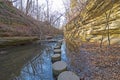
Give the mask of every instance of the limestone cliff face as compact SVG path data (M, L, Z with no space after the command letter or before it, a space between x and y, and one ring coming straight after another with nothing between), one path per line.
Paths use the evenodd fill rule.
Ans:
M65 27L65 38L71 40L86 41L93 42L99 42L100 44L101 40L104 44L120 44L120 0L88 0L87 3L87 4L83 10L81 11L79 15L78 15L68 23Z

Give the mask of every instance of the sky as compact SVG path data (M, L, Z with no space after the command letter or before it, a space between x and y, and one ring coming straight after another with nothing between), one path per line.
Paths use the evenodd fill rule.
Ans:
M64 9L63 1L65 0L49 0L50 4L52 4L51 9L52 7L53 12L55 10L62 12L66 11ZM46 0L38 0L39 4L47 3L46 2ZM23 0L23 5L25 5L27 1L28 0ZM35 1L37 0L33 0ZM19 1L20 0L18 0L18 1Z
M49 4L51 5L50 9L52 12L51 13L55 11L57 11L62 14L66 13L65 12L65 9L63 3L64 0L49 0ZM61 19L61 27L65 22L65 16L62 16ZM46 2L46 0L38 0L39 4L39 5L47 3Z
M62 0L52 0L53 4L52 7L53 5L53 10L58 10L56 11L64 12L65 10L64 11L64 6Z
M65 9L63 3L64 0L49 0L51 6L50 9L52 12L57 11L62 14L66 13L65 12ZM61 18L62 23L61 21L61 27L64 23L65 17L63 15ZM46 3L45 0L38 0L39 2L39 4Z
M50 9L53 11L58 11L62 13L65 12L64 5L63 4L63 0L49 0L51 7ZM45 0L38 0L39 2L39 4L46 3Z
M49 0L49 4L51 5L50 10L51 13L55 11L57 11L62 14L66 11L65 10L63 3L64 0ZM44 4L46 4L46 0L38 0L39 5ZM27 0L23 0L23 5L26 5ZM64 22L65 17L63 15L62 19ZM33 0L35 1L37 0ZM19 1L20 0L18 0L18 1Z

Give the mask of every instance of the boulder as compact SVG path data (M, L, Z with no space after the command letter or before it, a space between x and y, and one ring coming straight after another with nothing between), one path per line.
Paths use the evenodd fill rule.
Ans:
M61 59L61 55L59 54L54 54L52 57L52 62L60 61Z
M57 80L80 80L80 78L74 73L70 71L65 71L63 72L59 75Z
M58 45L53 48L55 49L61 49L61 45Z
M61 54L61 49L54 49L54 53L57 54Z
M46 39L52 39L54 37L50 36L46 36L45 35Z
M52 64L54 65L52 65L53 71L53 75L56 76L57 76L62 72L67 70L67 66L66 62L62 61L58 61Z

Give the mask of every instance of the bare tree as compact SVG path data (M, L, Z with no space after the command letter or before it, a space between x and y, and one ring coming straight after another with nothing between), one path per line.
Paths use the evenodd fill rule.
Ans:
M49 0L46 0L46 5L47 3L46 7L47 5L47 20L49 23Z
M37 16L37 20L39 20L39 11L38 0L36 0L37 10L37 15L36 13Z
M32 6L32 0L27 0L26 7L26 15L28 15L30 10Z
M20 0L20 10L23 11L23 2L24 1Z

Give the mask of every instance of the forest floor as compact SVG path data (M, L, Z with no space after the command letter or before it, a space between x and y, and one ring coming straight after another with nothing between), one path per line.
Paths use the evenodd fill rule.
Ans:
M70 55L68 54L71 59L71 63L73 70L74 71L80 76L81 80L120 80L120 45L117 45L111 46L108 48L104 46L101 49L98 44L92 43L83 43L81 47L80 48L80 52L78 53L73 53Z

